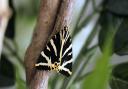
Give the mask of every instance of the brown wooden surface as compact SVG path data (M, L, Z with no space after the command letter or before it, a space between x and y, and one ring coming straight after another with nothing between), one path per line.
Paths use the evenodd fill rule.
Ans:
M34 65L36 62L39 55L41 51L45 46L47 42L51 37L53 35L61 29L66 25L68 26L70 21L69 22L71 16L70 13L71 15L72 4L73 0L41 0L40 5L40 10L38 18L36 27L34 31L33 37L31 43L28 48L25 55L25 62L26 74L26 78L29 89L47 89L48 83L49 72L45 71L39 71L35 69Z

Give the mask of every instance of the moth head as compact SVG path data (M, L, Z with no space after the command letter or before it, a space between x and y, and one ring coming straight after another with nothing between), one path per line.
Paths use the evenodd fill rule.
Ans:
M60 63L55 62L54 65L54 69L55 67L57 70L60 65Z
M66 26L64 26L64 30L68 30L68 27Z
M56 66L59 64L56 62L53 64Z
M59 69L60 63L55 62L55 63L51 65L51 70L55 70L55 71L59 72Z

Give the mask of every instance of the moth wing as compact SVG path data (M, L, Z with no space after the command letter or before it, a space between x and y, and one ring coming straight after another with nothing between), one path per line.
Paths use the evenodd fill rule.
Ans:
M68 30L64 30L63 35L65 32L65 36L64 34L63 36L65 40L65 42L63 46L62 56L62 60L60 70L59 72L64 75L66 76L70 76L72 73L72 43L71 38L69 34Z
M60 51L60 44L61 46L60 41L61 40L60 37L59 32L55 35L54 35L46 45L44 49L45 50L42 50L38 59L37 58L36 68L40 70L51 70L50 67L54 62L58 62L59 60L58 56Z

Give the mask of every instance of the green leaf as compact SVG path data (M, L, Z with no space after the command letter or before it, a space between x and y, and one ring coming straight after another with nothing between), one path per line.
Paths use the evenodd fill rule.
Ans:
M114 52L119 55L128 55L128 37L127 39L128 35L128 19L123 19L123 20L120 26L119 27L119 28L115 36L114 45Z
M100 23L101 29L99 35L99 44L101 51L103 51L103 47L105 44L104 43L107 37L111 34L113 34L113 38L112 41L113 39L113 44L112 51L113 53L116 52L117 48L118 50L117 46L115 46L117 43L117 39L115 42L116 37L115 39L115 35L117 38L116 34L117 32L120 28L121 27L124 20L123 18L118 17L113 14L106 11L103 11L101 14ZM118 40L118 45L120 45L119 42Z
M75 35L79 33L82 29L80 29L84 27L78 28L78 26L80 21L83 16L84 13L87 8L87 6L89 2L89 0L86 0L84 3L84 4L81 11L80 12L79 17L78 15L77 21L75 25L75 28L72 34L74 38L75 36Z
M19 68L16 66L15 65L16 71L16 89L28 89L26 87L26 83L21 77Z
M83 84L83 89L106 89L106 87L109 75L110 69L109 71L108 63L109 65L108 61L109 63L109 58L107 54L104 55L104 56L97 61L94 72L88 76L85 80Z
M116 14L119 15L128 15L128 0L106 0L106 4L105 2L107 10L111 11L111 12Z
M110 34L110 37L107 38L105 42L103 53L101 57L97 59L97 61L93 72L91 72L93 73L89 75L85 80L83 84L83 88L81 89L106 89L108 79L109 79L110 72L109 65L110 57L111 53L112 41L111 37L112 39L113 35L114 34Z
M110 80L110 85L112 89L128 89L128 63L123 63L118 65L113 69L112 73L111 82Z
M128 40L127 38L128 32L127 28L128 30L128 18L124 18L116 16L113 14L106 11L102 12L100 20L101 29L99 35L99 45L101 50L103 49L103 45L105 44L103 44L107 36L109 36L109 34L114 33L113 43L113 47L112 50L113 48L113 53L115 53L119 55L127 55L128 53Z

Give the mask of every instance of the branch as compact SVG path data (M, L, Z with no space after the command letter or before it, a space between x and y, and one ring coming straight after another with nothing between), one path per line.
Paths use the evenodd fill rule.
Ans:
M0 0L0 55L1 57L1 53L3 45L3 41L5 32L7 25L9 19L11 15L11 11L8 4L8 0Z
M54 35L62 29L65 27L63 26L68 26L70 29L71 18L72 20L71 16L72 17L73 6L74 0L62 0L61 5L61 7L57 16L57 19L55 24L54 29L52 33L52 37Z
M49 75L48 71L40 71L36 70L34 65L37 61L37 59L42 49L44 49L45 46L48 40L61 29L66 25L69 25L69 20L71 16L70 14L71 10L70 8L72 7L72 1L74 0L41 0L40 11L37 22L36 28L33 35L32 41L28 48L26 52L25 59L26 74L26 78L29 89L47 89L48 85L48 81Z
M59 1L61 0L41 0L40 5L40 10L37 22L36 28L33 35L32 41L27 50L25 56L25 60L26 74L26 78L28 86L31 89L47 89L47 85L42 85L44 81L45 82L47 82L47 79L44 78L48 78L48 72L41 71L37 71L35 70L35 66L34 66L37 61L37 59L41 51L45 46L48 38L52 31L52 29L54 25L55 20L57 11L58 9L58 7L60 3ZM46 84L48 83L44 83Z

